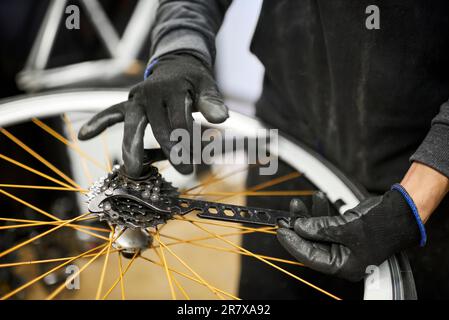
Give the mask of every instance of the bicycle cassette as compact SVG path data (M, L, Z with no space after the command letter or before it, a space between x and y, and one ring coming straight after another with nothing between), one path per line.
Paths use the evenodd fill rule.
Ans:
M147 150L144 158L143 175L137 179L127 176L123 167L116 165L110 173L99 180L89 189L88 198L88 210L98 216L100 220L105 220L114 225L132 228L149 228L165 223L176 215L184 215L191 212L196 212L199 217L203 218L271 226L276 226L280 218L290 224L292 216L290 212L275 210L232 205L179 197L179 191L163 178L156 167L151 163L162 160L160 153L153 150Z

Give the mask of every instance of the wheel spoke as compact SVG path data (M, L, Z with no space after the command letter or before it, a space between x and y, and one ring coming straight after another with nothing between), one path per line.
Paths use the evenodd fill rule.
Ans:
M78 148L80 148L78 139L70 119L67 115L68 114L64 113L63 118L65 124L68 130L69 135L72 143ZM94 181L88 165L87 164L86 160L84 157L80 157L82 167L84 175L89 185L91 185Z
M57 221L61 222L62 220L51 214L29 203L24 200L5 191L1 189L0 188L0 193L1 193L22 204L56 221ZM95 237L102 238L102 236L100 236L87 230L85 230L79 226L69 223L66 227L71 227L79 231L90 235ZM90 215L89 214L91 213L87 213L82 216ZM64 227L66 225L65 221L64 223Z
M166 260L163 248L163 246L161 246L159 247L160 259L162 260L164 267L166 275L170 289L170 292L173 300L176 300L176 296L172 282L172 278L170 273L168 269L168 265ZM160 239L159 232L160 231L156 230L156 240L160 243L161 243Z
M61 181L41 172L26 165L2 154L0 154L0 158L15 165L33 173L53 182L61 186L68 188L72 188L73 187Z
M101 295L101 292L103 287L104 279L106 272L107 266L109 261L109 257L112 245L112 235L115 233L111 232L110 234L110 238L109 242L107 246L107 251L101 274L97 291L96 296L96 300L99 300Z
M186 300L191 300L190 296L189 296L185 290L185 289L174 276L171 275L173 280L173 281L180 292L182 293Z
M177 240L179 244L184 243L190 243L195 246L211 249L226 252L242 255L251 256L251 255L247 253L240 250L235 250L227 248L201 243L197 243L194 241L186 241L182 240L179 238L167 235L161 234L159 234L163 237L174 240ZM269 256L257 254L254 255L256 255L263 258L267 260L275 261L293 265L304 266L302 263L295 261L288 260ZM215 235L210 238L216 239Z
M226 196L219 199L216 201L223 201L223 200L232 198L238 195L241 195L248 191L253 192L262 190L285 182L296 178L300 177L302 174L298 172L292 172L290 173L280 177L275 178L252 187L247 190L242 191L237 193L230 196Z
M78 153L78 155L85 158L101 169L108 172L107 167L106 167L95 159L90 156L85 152L78 146L72 143L60 134L48 126L40 120L36 118L31 119L35 124L54 137L66 145L73 150Z
M66 286L66 283L72 281L77 277L91 264L102 255L102 253L106 251L109 247L107 243L104 248L98 253L93 257L78 270L67 278L66 282L57 287L55 290L46 297L46 300L51 300L55 298Z
M190 222L194 222L204 224L213 225L231 228L238 229L246 230L250 230L256 232L272 234L276 234L275 229L276 231L277 227L259 228L256 228L246 227L239 225L234 225L239 223L235 222L225 222L205 221L197 219L190 218L186 218L182 216L183 217L175 217L175 220L182 221Z
M47 221L28 223L21 224L15 225L0 226L0 230L4 230L20 228L33 227L51 225L58 225L68 220L64 220L62 221ZM107 232L109 233L110 231L106 229L82 225L68 224L67 227L76 227L80 229L85 229L103 232Z
M245 168L236 170L220 177L217 177L213 174L211 179L206 179L206 181L202 183L196 185L188 189L184 190L182 190L181 195L186 195L190 192L199 188L204 188L209 186L218 182L220 182L237 174L244 172L245 172L249 169L246 166Z
M130 268L131 266L134 262L137 256L140 254L137 250L128 264L125 269L119 276L115 281L108 291L105 294L102 299L103 300L107 299L107 298L110 294L112 291L120 281L120 280L124 278L125 275Z
M46 224L51 225L57 225L67 221L68 220L52 221L28 220L22 219L6 218L0 218L0 221L17 222L26 224L31 225L33 224L38 225L42 225ZM69 227L90 230L109 233L111 231L108 229L102 228L85 225L81 225L75 224L84 221L93 219L91 217L87 217L78 220L73 224L68 224L67 226ZM15 225L18 227L24 226L22 225ZM105 238L106 242L109 239ZM5 226L8 227L10 226ZM2 228L1 226L0 229Z
M83 215L82 215L70 220L68 220L55 227L44 232L39 234L32 238L22 242L0 253L0 258L12 252L17 250L26 245L51 233L65 226L66 225L79 219L91 213L87 213Z
M125 291L123 277L123 269L122 260L122 256L119 251L117 251L119 272L120 281L121 297L122 300L125 300Z
M210 236L204 236L187 239L183 239L179 241L170 242L165 244L168 246L176 245L181 244L186 244L188 243L201 241L205 240L216 239L216 238L217 237L213 236L208 235ZM244 230L246 231L233 232L220 234L221 236L225 237L237 235L250 234L254 233L259 231L248 230ZM270 227L265 228L268 229L272 227ZM157 247L158 245L154 246Z
M195 194L191 193L183 196L190 197L216 196L225 197L230 197L238 195L253 197L260 196L270 196L268 197L277 196L307 196L312 195L317 192L314 190L288 190L284 191L248 191L226 192L218 192L196 193Z
M91 264L107 250L109 251L111 247L111 244L114 242L124 233L125 229L123 229L117 236L113 238L112 234L108 240L108 242L103 249L87 262L82 268L78 270L68 278L66 282L70 282L74 279L80 274ZM56 288L51 294L47 296L46 300L51 300L55 298L64 288L65 287L65 283Z
M222 295L213 288L215 287L212 286L206 281L194 270L181 258L177 255L159 239L158 240L159 244L163 247L173 256L185 267L197 277L201 282L205 284L208 289L209 289L221 299L224 299Z
M62 220L53 215L29 203L24 200L5 191L1 189L0 188L0 193L1 193L14 200L26 206L43 215L56 221L60 221Z
M29 265L42 264L58 262L70 260L76 257L72 256L70 257L55 258L51 259L35 260L26 261L10 263L0 264L0 268L11 267L25 266ZM96 254L87 254L82 257L86 258L94 256ZM115 250L111 250L111 253L118 252L118 250L114 249Z
M48 275L60 269L71 262L88 255L89 254L105 246L105 244L103 244L78 255L78 256L69 259L65 262L57 266L37 277L29 281L18 288L7 294L2 297L1 296L1 300L6 300L30 286L42 279L46 277Z
M77 192L86 193L89 191L85 189L71 188L64 187L44 186L30 185L10 184L0 184L0 188L9 188L30 189L44 190L61 191L72 191Z
M107 142L107 131L104 131L101 135L101 139L103 147L103 151L107 169L108 172L112 171L112 166L110 156L110 154Z
M75 187L81 189L81 186L78 184L64 173L32 149L19 139L5 129L4 128L0 128L0 130L3 134L20 147L51 170L59 176Z
M242 251L247 253L255 258L276 269L303 283L316 290L332 298L338 300L342 299L338 297L319 287L311 283L292 273L257 255L250 251L240 246L235 244L227 239L206 229L195 222L190 222L194 225L205 232L211 235L216 236L216 238L220 239L232 246Z
M175 273L184 277L200 284L207 287L207 285L202 282L202 281L183 272L176 270L172 268L169 268L169 271ZM225 291L211 285L209 286L214 290L235 300L241 300L241 299ZM140 256L142 259L152 263L163 268L163 267L162 263L159 263L151 259L144 256Z

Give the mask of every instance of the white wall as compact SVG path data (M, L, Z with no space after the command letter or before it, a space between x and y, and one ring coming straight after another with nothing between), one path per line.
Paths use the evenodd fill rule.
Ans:
M252 36L254 32L263 0L235 0L228 11L223 25L217 37L217 58L216 62L217 78L222 93L226 96L228 105L234 109L238 109L245 113L252 113L252 105L260 96L262 84L264 69L258 59L250 53L249 49Z

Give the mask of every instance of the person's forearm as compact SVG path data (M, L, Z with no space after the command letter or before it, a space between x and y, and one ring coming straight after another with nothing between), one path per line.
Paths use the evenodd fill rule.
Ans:
M407 191L414 201L421 219L425 223L433 212L438 206L442 200L449 191L449 179L445 176L432 168L418 162L413 162L411 166L401 182L401 184Z
M176 52L187 51L201 59L205 63L212 67L215 56L215 37L222 23L226 11L232 2L232 0L160 0L156 16L156 20L151 33L151 39L150 62L166 54Z

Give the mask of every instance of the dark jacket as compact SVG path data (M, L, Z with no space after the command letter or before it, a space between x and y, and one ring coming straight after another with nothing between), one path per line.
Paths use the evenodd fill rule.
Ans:
M299 139L320 153L372 191L382 192L393 183L399 181L409 166L409 159L421 162L449 177L449 105L447 101L449 97L449 1L393 0L389 1L359 0L265 0L251 48L266 68L262 95L257 104L257 114L261 119ZM212 66L215 54L215 37L231 0L161 0L157 15L157 21L152 33L152 58L174 51L189 51ZM365 25L367 5L376 4L380 10L380 30L368 30Z

